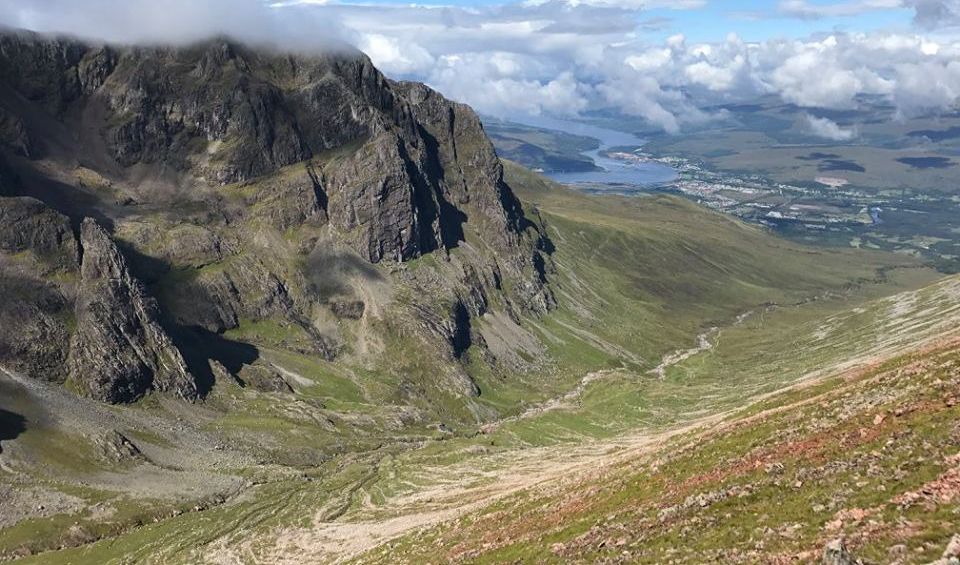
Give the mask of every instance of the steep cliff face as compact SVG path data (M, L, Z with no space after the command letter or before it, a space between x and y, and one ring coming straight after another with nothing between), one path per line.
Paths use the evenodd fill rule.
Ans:
M246 46L222 38L180 48L110 46L17 32L0 35L0 152L22 184L1 186L0 194L35 197L64 217L50 222L34 210L17 220L35 227L32 235L0 231L13 255L15 246L30 245L38 253L57 253L76 271L77 244L68 225L80 232L80 282L60 292L64 306L77 312L69 348L60 345L59 357L70 356L69 375L90 395L113 402L132 400L154 388L192 399L198 392L181 356L158 322L219 333L263 322L297 335L279 340L278 346L331 361L362 346L350 341L371 332L398 331L421 337L439 356L455 362L473 345L484 346L473 328L476 318L495 308L515 318L545 312L554 302L545 278L547 245L540 229L528 220L503 177L500 163L475 113L419 84L389 82L361 53L291 54ZM455 370L454 387L467 394L477 393L462 370ZM427 255L437 257L427 268L409 262ZM363 339L363 349L384 339ZM158 304L148 297L144 284L154 291Z
M478 213L475 231L505 251L516 245L523 228L518 202L502 180L501 166L474 113L468 107L450 102L421 84L388 82L359 52L304 56L254 50L223 39L178 49L166 48L91 46L67 40L49 40L26 33L0 36L0 68L10 88L79 131L81 139L103 136L80 150L80 160L100 161L87 153L101 145L120 166L155 165L216 185L244 182L277 172L283 167L315 158L330 165L310 176L312 201L300 215L325 216L348 237L359 253L374 262L386 259L405 260L436 249L449 249L462 239L465 219ZM12 114L3 142L12 147L27 146L30 128ZM331 152L341 153L334 163L328 157Z
M472 208L479 212L480 230L489 233L490 240L507 251L518 246L518 235L524 231L522 211L518 202L503 179L503 168L491 143L484 132L478 116L466 105L451 102L421 83L403 82L395 83L395 87L409 103L421 128L421 134L428 150L430 166L437 167L437 182L444 201L459 207Z
M16 178L11 172L7 161L0 154L0 298L0 364L29 373L40 379L61 382L65 379L66 349L62 346L70 339L69 324L72 314L72 286L70 282L77 269L78 247L68 219L34 198L5 196L15 192Z
M145 294L141 284L130 275L124 258L107 233L91 218L83 220L80 238L83 254L80 285L76 305L77 329L72 338L68 366L71 380L91 397L112 403L136 400L151 389L168 392L185 399L196 399L197 386L181 354L159 323L155 302Z
M78 248L67 218L34 199L27 197L0 197L0 307L0 362L45 380L59 382L65 379L66 349L62 346L70 340L69 321L72 315L72 286L69 281L77 270Z

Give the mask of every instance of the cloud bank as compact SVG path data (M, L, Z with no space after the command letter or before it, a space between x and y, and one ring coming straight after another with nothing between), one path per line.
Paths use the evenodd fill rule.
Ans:
M228 35L256 43L272 44L293 49L328 49L349 41L347 30L308 5L293 6L281 12L258 0L0 0L0 25L43 32L66 33L84 38L121 43L186 43L218 35Z

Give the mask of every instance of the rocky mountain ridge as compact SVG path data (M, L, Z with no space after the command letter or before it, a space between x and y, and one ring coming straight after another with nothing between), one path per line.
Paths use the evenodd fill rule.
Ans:
M450 102L421 84L390 82L360 53L294 54L254 48L223 38L183 47L112 46L18 32L0 34L0 217L8 220L0 231L0 283L21 293L0 312L7 328L26 328L0 334L0 361L41 379L73 382L80 392L110 402L131 401L154 389L197 399L216 368L238 364L208 352L204 340L245 325L271 323L305 338L280 344L328 360L358 351L358 341L381 344L384 319L391 333L409 331L454 367L445 387L470 395L479 392L456 362L472 345L485 346L470 322L494 308L514 319L547 311L554 302L546 281L550 244L540 228L528 219L504 179L501 165L476 115L466 106ZM427 255L439 258L428 269L406 264Z
M156 303L146 295L140 283L130 275L124 257L105 231L90 217L82 222L80 241L84 256L80 267L81 279L75 310L77 327L83 329L74 333L70 346L69 374L88 396L110 402L123 402L137 399L150 389L171 393L188 400L197 399L197 385L187 368L183 357L159 323Z

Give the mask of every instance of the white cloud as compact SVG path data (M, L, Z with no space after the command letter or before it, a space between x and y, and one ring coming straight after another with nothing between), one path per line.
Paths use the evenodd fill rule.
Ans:
M843 128L833 121L827 118L821 118L806 114L804 118L808 130L812 135L823 138L836 141L848 141L858 136L857 131L853 128Z
M624 62L635 71L642 72L654 71L672 62L673 58L673 54L671 50L667 48L653 48L640 53L630 55L625 58Z
M406 74L424 71L433 67L435 60L428 51L416 44L402 46L397 38L374 33L360 35L357 47L367 54L376 65L384 72L392 74Z
M911 64L897 64L895 68L896 78L892 83L893 90L891 96L903 114L916 114L932 109L949 108L955 105L960 95L960 63L956 60L934 60Z
M816 19L843 16L854 16L873 11L901 8L904 4L903 0L850 0L826 4L813 4L806 0L782 0L779 5L779 9L782 13L796 17L808 19Z
M343 36L336 25L317 11L306 7L291 8L284 13L270 7L260 0L121 0L0 0L0 24L44 32L65 32L83 37L118 42L182 43L203 39L212 35L223 34L240 37L252 42L280 44L288 48L305 49L328 48L342 44Z
M914 23L922 28L931 29L960 26L960 0L905 0L903 4L915 10Z
M863 83L857 76L857 71L845 67L837 60L834 54L826 53L815 45L811 46L802 46L800 51L784 60L770 75L771 83L786 101L807 107L845 108L853 106L855 96L863 91Z
M551 79L542 81L525 77L518 70L524 66L524 62L505 53L495 53L491 58L474 55L461 55L442 57L437 66L426 78L427 82L454 99L465 100L479 111L498 116L506 116L518 114L538 115L545 113L564 115L576 115L588 108L588 88L577 81L571 72L564 72Z
M682 103L682 97L676 92L665 91L653 77L636 74L627 73L620 77L606 81L598 86L597 90L605 102L628 114L642 117L651 123L670 133L677 133L680 128L680 120L676 112L668 109L669 103Z
M737 54L724 65L715 65L705 61L701 61L688 65L684 70L686 77L691 83L705 86L709 90L717 92L729 91L735 87L742 73L746 68L746 58L741 54Z

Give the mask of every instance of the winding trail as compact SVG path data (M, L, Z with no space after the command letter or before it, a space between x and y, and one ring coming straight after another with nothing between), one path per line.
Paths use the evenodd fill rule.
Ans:
M318 512L310 526L283 529L277 532L273 547L257 554L258 560L271 563L296 564L307 562L345 562L407 533L451 521L516 493L534 488L548 488L603 472L611 466L657 451L674 437L699 430L707 430L730 414L722 413L704 417L667 431L634 434L611 440L593 441L571 446L527 448L498 453L479 461L472 459L456 465L421 469L424 474L435 473L437 477L457 477L449 482L438 479L437 483L413 493L390 499L373 514L353 519L327 519L324 511ZM223 555L215 552L206 556L209 563L224 563Z
M332 519L324 509L317 512L311 525L304 527L288 527L277 531L272 546L265 552L257 552L258 559L273 563L300 563L313 560L338 563L348 561L406 534L451 521L522 491L555 488L572 481L581 481L608 471L611 467L655 453L679 436L693 434L695 438L715 432L742 410L754 403L789 390L809 387L838 372L877 361L870 355L808 373L792 385L754 397L738 408L701 416L666 430L637 431L611 439L587 441L579 444L516 449L471 457L457 464L440 464L419 469L418 476L431 478L431 482L408 493L390 497L380 506L365 506ZM520 414L491 425L484 432L492 431L504 423L532 418L553 410L573 408L589 385L616 374L619 370L603 370L589 373L569 392L529 408ZM669 367L715 347L721 331L717 326L698 335L696 347L676 351L665 356L660 366L649 372L661 375ZM740 325L755 313L751 310L738 315L730 327Z
M664 357L659 365L648 372L654 375L661 379L665 378L667 369L684 361L698 354L712 349L715 343L710 339L719 336L721 330L717 327L711 327L705 332L698 335L696 339L696 346L692 348L674 351Z
M482 433L487 434L494 432L504 424L532 418L554 410L576 408L576 403L590 384L615 374L617 370L609 370L592 371L581 379L573 389L562 395L530 407L520 414L499 420L486 425L481 428Z
M713 349L718 341L722 331L721 327L713 326L698 335L696 339L696 344L693 348L677 350L666 355L662 359L660 364L648 372L661 379L665 378L667 369L684 361L700 353ZM751 310L738 315L733 323L730 327L735 327L740 325L755 312Z

